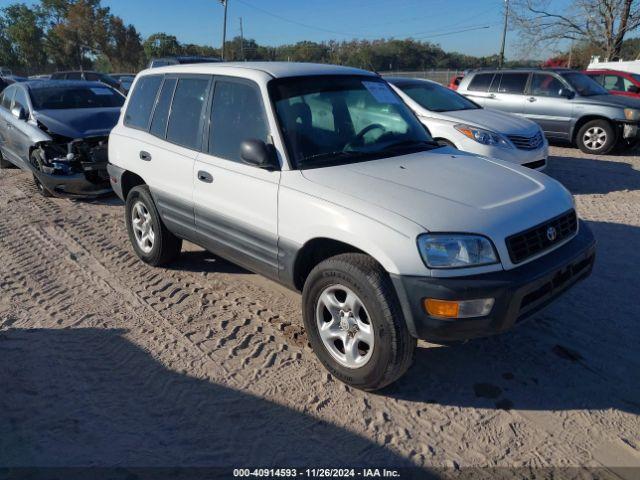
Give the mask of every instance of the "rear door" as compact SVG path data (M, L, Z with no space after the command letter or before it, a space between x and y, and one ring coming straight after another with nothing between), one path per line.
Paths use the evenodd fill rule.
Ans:
M261 274L274 278L278 276L277 262L278 258L277 201L280 171L269 171L246 164L240 158L240 147L242 140L257 139L270 143L271 135L262 93L257 83L244 79L220 76L215 79L205 138L205 147L196 162L194 173L194 198L196 227L202 242L208 249Z
M498 110L523 116L525 108L525 92L529 77L529 72L507 72L496 74L489 90L489 94L484 104L485 108Z
M485 103L489 96L489 90L495 75L494 73L476 73L471 79L464 92L460 92L480 105L485 106Z
M564 82L554 75L547 73L534 73L528 91L525 104L525 116L539 124L548 137L563 139L569 138L573 113L573 100L567 98L561 94L561 90L570 88Z

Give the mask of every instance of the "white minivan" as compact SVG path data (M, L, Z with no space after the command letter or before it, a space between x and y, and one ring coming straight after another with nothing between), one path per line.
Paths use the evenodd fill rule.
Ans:
M409 105L437 142L465 151L514 163L538 170L544 170L547 164L548 154L548 143L543 132L535 122L512 114L486 109L469 99L432 81L407 78L385 77L404 101Z
M160 266L179 255L183 238L302 293L302 315L309 340L321 362L337 378L356 387L373 391L398 379L412 363L417 338L446 343L500 333L525 320L591 272L595 256L595 240L588 227L577 219L573 198L564 187L544 174L507 162L481 157L438 145L388 83L374 73L338 66L275 62L271 63L226 63L171 66L140 72L109 140L109 170L112 187L125 202L125 220L133 250L144 262Z

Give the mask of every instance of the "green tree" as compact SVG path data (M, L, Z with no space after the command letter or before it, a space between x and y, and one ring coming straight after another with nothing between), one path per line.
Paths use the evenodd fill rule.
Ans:
M3 21L5 38L11 45L9 49L10 55L16 63L29 73L38 69L45 65L46 61L46 57L43 46L44 44L44 34L39 17L36 11L23 4L12 4L2 10Z
M143 44L143 48L147 59L168 56L175 56L181 54L181 47L176 37L172 35L168 35L164 33L154 33L145 40Z

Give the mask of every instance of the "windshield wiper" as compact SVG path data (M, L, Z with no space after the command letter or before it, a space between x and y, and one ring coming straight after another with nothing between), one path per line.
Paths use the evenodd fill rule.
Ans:
M362 157L370 154L372 152L368 152L348 151L341 150L339 151L334 151L321 153L309 156L302 158L299 162L301 166L304 166L307 162L312 163L328 159L332 160L330 163L335 163L335 161L344 160L348 159L349 160Z
M441 147L437 142L420 140L419 141L413 140L404 140L392 144L385 147L382 151L395 150L400 150L418 148L427 147L426 149L428 150Z

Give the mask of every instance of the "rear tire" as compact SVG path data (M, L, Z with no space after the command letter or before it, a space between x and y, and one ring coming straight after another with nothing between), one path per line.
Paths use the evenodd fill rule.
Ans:
M608 121L597 119L585 123L579 130L576 137L576 144L581 151L588 154L601 155L609 153L614 147L617 140L615 131L613 127Z
M308 338L318 358L328 371L339 380L356 388L372 391L385 387L400 378L412 363L417 341L408 331L400 305L390 279L382 267L372 258L364 254L350 253L335 256L323 261L312 270L304 284L302 301L304 323Z
M171 262L181 253L182 240L170 232L162 221L157 210L149 189L145 184L132 188L127 197L125 207L125 220L130 241L137 256L144 262L153 266L160 266Z

